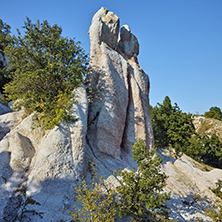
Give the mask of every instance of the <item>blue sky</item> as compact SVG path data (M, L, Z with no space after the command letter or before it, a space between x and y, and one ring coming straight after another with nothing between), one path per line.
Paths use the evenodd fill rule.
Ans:
M88 54L90 45L89 40L88 31L93 15L103 6L112 11L119 16L121 25L128 24L132 32L137 36L140 46L139 63L145 72L149 75L151 83L150 96L151 105L155 106L157 102L162 103L165 96L169 96L172 102L177 102L179 106L184 112L197 113L202 114L213 106L219 106L222 110L222 0L139 0L135 1L129 0L65 0L61 1L55 0L0 0L0 18L12 27L12 33L16 35L16 28L21 28L27 15L34 23L38 18L40 21L47 20L52 25L56 23L63 28L63 36L75 39L82 42L82 46Z

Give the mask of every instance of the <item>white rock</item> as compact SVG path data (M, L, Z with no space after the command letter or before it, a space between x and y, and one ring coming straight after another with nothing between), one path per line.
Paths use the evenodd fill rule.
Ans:
M139 53L139 44L137 39L135 35L132 34L130 29L128 25L125 25L121 27L121 30L119 35L118 46L117 50L123 53L130 58L134 56L136 57Z
M114 44L111 46L108 41L100 41L104 34L101 30L108 34L112 40L116 35L109 33L113 33L113 26L109 27L110 31L99 28L103 23L105 16L110 14L117 21L119 21L118 17L112 13L109 13L104 7L97 12L92 21L89 33L91 44L91 53L90 60L91 72L87 77L87 81L89 81L88 90L91 101L89 108L89 121L87 137L88 141L96 156L103 155L107 155L116 158L123 158L124 153L130 153L132 145L140 138L145 139L149 149L153 148L153 135L149 107L149 80L148 76L139 66L136 62L128 60L128 57L124 57L119 51L115 51ZM140 52L137 40L135 36L131 34L128 26L124 26L121 30L119 44L122 45L121 49L129 56L136 55Z

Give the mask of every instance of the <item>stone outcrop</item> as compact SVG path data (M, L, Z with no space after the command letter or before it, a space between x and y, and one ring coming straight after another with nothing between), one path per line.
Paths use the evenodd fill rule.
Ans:
M120 169L135 165L131 158L131 148L138 138L145 138L148 150L153 147L153 137L149 106L149 79L147 74L142 70L137 61L137 56L139 52L139 45L137 39L132 33L128 26L123 26L119 33L120 25L119 18L113 13L102 7L94 16L89 31L91 45L90 60L90 72L86 79L87 84L78 88L75 93L78 103L73 105L73 114L78 120L74 123L61 123L58 127L45 131L39 128L33 129L33 120L31 115L23 119L24 113L20 112L13 112L0 116L1 137L0 146L0 177L1 187L0 202L5 204L0 205L0 217L4 220L7 216L11 221L18 214L22 199L15 192L17 188L26 187L28 195L32 195L35 200L42 204L36 211L44 212L44 221L54 221L59 218L67 219L67 213L58 210L64 207L72 207L74 202L73 194L74 188L82 176L87 175L88 161L94 161L100 170L100 174L111 175L114 169ZM41 219L37 216L32 218L33 222Z
M167 204L171 211L171 217L176 220L180 222L193 221L198 221L198 219L204 221L213 221L205 214L205 210L212 206L213 202L215 204L218 199L211 189L215 189L217 180L222 180L222 170L213 168L202 164L195 161L191 158L184 154L178 158L175 157L175 153L173 151L169 152L169 150L159 149L158 152L163 161L162 164L162 169L168 176L167 185L164 191L171 192L171 198Z
M149 150L153 145L153 136L150 116L149 103L149 80L148 76L135 61L130 59L137 56L139 52L139 45L137 39L126 25L122 27L118 38L119 26L119 21L118 17L103 7L94 15L89 31L91 45L90 64L91 72L86 79L89 83L87 88L90 99L89 112L89 117L87 138L89 144L98 155L102 154L116 158L122 158L124 153L130 153L132 145L140 138L145 139Z
M72 209L75 202L74 194L75 188L82 176L90 179L90 162L97 163L98 175L105 175L106 182L116 187L119 182L112 174L115 169L137 167L132 159L131 150L132 145L140 138L146 140L147 150L152 149L154 144L149 105L149 92L150 84L148 75L143 71L138 62L139 46L138 40L127 25L120 27L119 18L113 13L102 7L94 16L89 31L91 45L90 58L90 72L87 77L85 86L78 87L75 92L77 103L72 107L73 114L78 120L73 123L62 123L58 126L46 131L39 128L33 129L34 124L32 115L25 117L24 111L14 112L0 115L0 222L11 221L16 221L16 217L21 212L22 196L15 191L25 186L28 196L32 195L34 200L38 201L42 206L31 206L26 209L43 213L43 220L38 215L26 214L34 222L42 221L71 221L66 209ZM222 179L221 170L213 170L209 172L204 172L195 165L190 158L183 156L179 159L174 159L171 155L159 150L163 163L162 170L169 175L167 191L172 191L173 198L168 203L172 210L171 216L181 221L191 221L199 216L205 220L209 221L205 214L202 202L194 202L194 192L207 194L211 201L216 197L207 187L215 188L216 178Z
M3 128L7 128L9 132L6 134L0 142L0 184L1 188L0 197L0 221L11 221L15 218L19 211L19 207L21 203L21 197L16 195L16 189L23 187L27 187L27 194L34 194L34 199L41 203L41 209L37 207L36 211L43 212L45 221L55 221L62 212L58 210L64 206L64 203L68 202L68 204L73 205L73 193L76 182L83 174L86 169L85 158L85 138L87 130L88 101L85 88L82 86L77 89L75 94L78 103L73 105L73 112L78 120L74 123L63 123L49 131L45 131L40 128L33 129L34 126L32 116L29 116L22 120L23 113L10 113L0 116L0 122ZM37 216L32 220L37 221L42 218ZM7 217L12 219L7 220ZM19 117L20 121L17 120Z

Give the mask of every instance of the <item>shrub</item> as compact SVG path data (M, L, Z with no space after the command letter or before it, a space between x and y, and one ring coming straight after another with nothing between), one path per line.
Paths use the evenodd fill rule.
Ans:
M154 149L149 152L148 151L143 140L139 139L137 144L136 142L132 148L133 158L136 162L138 166L138 169L134 169L130 171L122 170L124 171L119 171L119 176L121 176L121 180L119 181L123 184L116 189L120 194L121 203L119 206L119 211L120 217L124 217L128 215L131 215L135 221L169 221L168 210L165 202L170 198L169 194L163 192L163 189L166 184L166 175L160 171L161 162L161 158L156 154Z
M82 222L86 221L97 222L114 222L116 217L117 211L117 206L114 199L115 198L114 191L106 186L102 177L95 179L98 176L95 176L90 186L87 186L86 182L83 178L82 180L82 184L76 188L76 198L78 202L82 204L81 209L74 205L74 211L69 211L70 215L72 215L72 220L70 221L77 221Z
M88 60L83 49L80 46L80 42L76 42L72 39L65 38L61 36L62 30L57 24L50 26L46 20L42 24L38 21L33 25L28 17L24 26L24 37L18 29L18 36L13 36L5 50L9 64L10 76L13 80L5 86L5 91L8 95L8 99L14 101L20 99L17 105L19 107L24 106L27 111L31 112L36 111L36 118L43 127L47 129L59 124L62 121L70 121L74 120L71 114L71 105L76 100L72 100L73 96L73 90L81 84L87 71Z

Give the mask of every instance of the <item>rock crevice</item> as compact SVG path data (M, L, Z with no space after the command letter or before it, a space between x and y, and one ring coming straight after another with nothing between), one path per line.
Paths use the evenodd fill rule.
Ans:
M131 32L130 28L126 25L122 26L119 33L119 18L111 12L108 12L106 8L101 8L95 15L89 30L91 45L90 64L91 72L87 77L87 81L92 83L88 85L88 91L95 91L95 89L103 89L98 91L96 96L92 96L93 98L89 108L89 120L97 119L91 124L90 120L87 135L95 153L108 155L120 159L122 150L129 153L133 144L140 138L145 139L149 150L153 147L153 137L149 107L149 77L143 71L138 64L137 57L139 53L139 44L137 39ZM104 27L104 21L108 15L112 15L111 17L115 18L110 24L110 26L105 26L101 34L101 27ZM103 36L109 36L108 40Z

